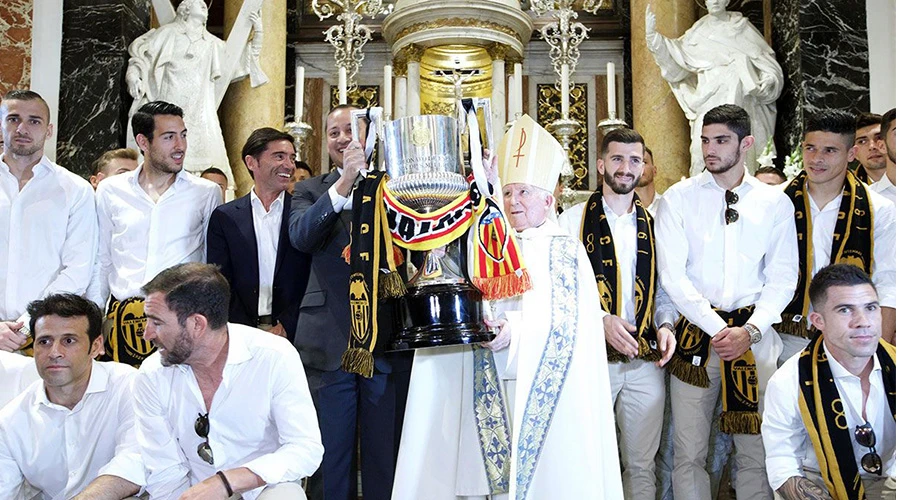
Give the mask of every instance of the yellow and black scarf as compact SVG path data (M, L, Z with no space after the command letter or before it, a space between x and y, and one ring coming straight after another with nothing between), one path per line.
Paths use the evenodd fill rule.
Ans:
M653 323L654 299L657 284L656 277L655 241L652 218L642 205L636 193L633 201L636 213L637 245L637 258L634 288L636 336L639 346L638 358L649 361L658 361L661 357L656 345L656 330ZM581 225L581 236L594 271L602 306L607 313L622 316L623 305L619 299L619 288L620 276L611 229L602 206L602 191L596 191L588 200L583 213ZM607 344L607 356L609 362L628 362L629 358Z
M830 264L842 263L857 266L871 276L872 272L873 238L873 217L867 189L853 174L848 173L845 181L837 220L834 231ZM808 287L814 273L814 252L812 238L812 220L810 216L809 198L807 194L807 175L804 170L785 188L785 193L791 198L795 209L795 221L799 254L799 273L797 286L792 300L783 312L780 323L773 326L776 331L806 338L811 337L811 331L807 328L805 319L809 312Z
M383 351L388 339L378 334L378 316L379 304L390 298L402 297L406 291L404 281L396 269L396 259L388 226L383 193L386 182L385 172L373 170L360 182L354 193L351 228L350 261L351 270L349 292L351 315L351 332L348 349L343 353L341 366L345 371L371 378L374 372L374 361L373 352Z
M823 335L817 334L810 343L801 353L799 360L800 412L818 462L822 477L832 498L842 500L866 498L852 444L851 435L843 411L843 406L823 345ZM895 347L880 339L876 354L880 363L882 378L892 417L896 420L896 394Z
M720 427L723 432L734 434L760 434L761 418L758 411L759 399L758 375L754 355L749 348L741 357L731 361L720 360L722 387L723 412L720 419ZM675 325L677 344L675 353L668 365L671 374L686 383L697 387L708 388L710 383L706 368L709 359L711 337L695 325L682 316ZM726 322L728 327L743 326L750 318L756 306L748 306L729 312L714 310Z

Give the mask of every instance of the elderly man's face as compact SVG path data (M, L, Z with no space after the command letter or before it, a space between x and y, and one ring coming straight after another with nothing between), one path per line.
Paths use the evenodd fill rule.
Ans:
M519 183L511 183L503 187L503 192L506 216L514 228L519 231L540 226L546 220L550 210L554 206L552 193L529 184Z

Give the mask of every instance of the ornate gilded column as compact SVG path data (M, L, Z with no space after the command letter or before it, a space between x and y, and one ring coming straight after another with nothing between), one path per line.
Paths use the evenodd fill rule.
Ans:
M491 120L493 124L497 124L492 129L494 137L494 144L499 145L505 132L505 128L501 125L506 123L506 102L505 61L508 51L508 47L499 43L495 43L488 46L487 50L492 60L491 93Z
M657 30L667 36L676 37L685 32L696 20L695 6L693 0L671 0L663 2L648 0L631 0L631 14L632 102L635 128L644 138L647 144L653 151L658 171L656 179L657 191L661 192L690 173L690 129L684 114L646 46L645 35L645 10L652 2L652 9L657 18Z
M411 44L403 49L404 55L407 62L406 68L407 78L406 116L415 116L421 114L420 105L420 61L425 49L415 44Z
M271 127L281 130L284 126L285 92L284 86L286 65L286 2L263 2L262 12L263 42L259 62L262 69L269 78L269 82L256 88L251 88L249 79L243 79L230 85L219 109L224 138L229 160L236 184L235 197L246 195L252 187L253 183L241 157L241 149L252 131L262 127ZM225 27L226 36L230 31L241 8L243 0L226 0L224 5Z

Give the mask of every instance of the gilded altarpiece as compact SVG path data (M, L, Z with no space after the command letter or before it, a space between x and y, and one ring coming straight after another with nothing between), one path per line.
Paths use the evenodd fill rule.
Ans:
M380 86L370 86L360 85L354 91L348 92L347 99L348 104L361 109L380 106ZM339 90L337 86L330 86L330 97L331 109L339 105Z
M570 94L570 119L576 120L580 125L579 131L570 139L569 160L575 175L568 185L574 190L581 191L590 191L590 171L588 167L588 141L587 84L574 84ZM561 94L553 84L537 84L537 122L548 131L550 123L560 118Z

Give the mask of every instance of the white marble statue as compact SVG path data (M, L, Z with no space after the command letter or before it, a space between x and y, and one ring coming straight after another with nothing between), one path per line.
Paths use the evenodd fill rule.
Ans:
M134 101L129 116L129 139L131 141L130 118L141 105L151 101L160 100L176 104L184 110L184 120L188 133L188 145L184 165L187 170L198 174L210 166L220 167L229 177L229 185L233 186L233 179L217 114L217 110L228 84L249 75L251 86L256 87L269 81L258 64L263 32L259 9L254 9L247 19L252 26L253 35L249 42L240 44L236 56L228 50L232 45L206 31L207 7L203 0L183 0L178 6L175 19L138 37L129 47L130 57L126 74L126 83ZM236 21L231 37L238 33Z
M700 19L678 39L668 39L656 31L656 18L648 6L646 12L646 37L647 45L690 123L691 139L692 175L702 171L704 164L701 151L700 136L703 115L710 109L723 104L735 104L744 108L751 116L751 132L757 139L747 158L747 167L753 172L756 168L756 159L774 132L776 113L775 101L780 95L784 82L783 72L776 60L774 53L756 28L741 13L725 11L729 0L705 0L708 14Z

